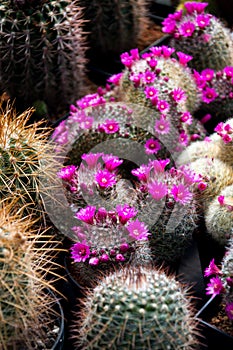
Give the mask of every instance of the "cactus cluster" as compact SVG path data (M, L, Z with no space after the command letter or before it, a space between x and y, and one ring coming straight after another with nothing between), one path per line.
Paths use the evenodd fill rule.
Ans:
M194 68L199 72L207 68L214 69L218 71L222 69L226 66L231 66L233 61L233 42L230 34L230 30L217 18L210 14L205 12L208 3L204 2L186 2L184 5L186 11L179 10L173 14L169 14L167 18L163 22L163 32L170 34L172 38L169 45L173 47L178 51L180 50L193 57L192 61L190 63L190 67Z
M85 36L83 32L83 22L81 9L77 0L56 1L48 0L43 1L15 0L3 0L0 6L0 21L1 25L0 42L0 89L1 93L6 91L12 99L15 98L18 106L22 110L32 106L34 102L38 103L38 100L46 104L50 115L53 116L57 113L63 112L78 96L82 96L84 90L85 66L87 60L85 56Z
M196 338L197 329L193 316L192 304L186 288L178 283L174 277L168 277L164 272L149 268L144 268L129 268L122 269L104 278L84 300L82 309L73 321L73 336L78 346L74 348L91 349L103 348L122 349L138 349L142 350L151 349L194 349L198 342Z
M46 339L47 326L54 320L55 316L51 307L54 301L45 289L53 286L46 278L48 268L53 266L51 250L51 245L54 238L35 232L35 222L28 218L21 216L12 209L15 203L6 205L1 202L0 205L0 308L0 347L2 350L15 349L36 349L40 341L44 348L47 348ZM43 243L45 238L47 238L47 243Z
M226 252L222 260L221 267L222 276L221 276L224 282L225 291L224 298L226 304L231 304L231 312L228 313L230 319L233 319L233 238L230 238L228 242Z

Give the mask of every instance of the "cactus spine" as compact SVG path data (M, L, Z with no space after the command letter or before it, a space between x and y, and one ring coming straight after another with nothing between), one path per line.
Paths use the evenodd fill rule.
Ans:
M3 0L0 6L0 21L1 25L0 44L0 89L1 93L6 91L11 98L15 98L20 109L25 109L33 105L34 102L40 100L46 103L49 111L50 115L60 112L64 113L64 109L78 97L82 95L83 83L85 75L85 66L86 62L85 53L85 38L82 27L82 14L77 0L56 1L52 0L38 1L29 1L25 0L17 1Z
M86 350L99 348L126 349L138 349L142 350L151 349L193 349L197 342L195 337L196 329L191 303L186 289L182 286L172 277L167 277L164 272L148 268L126 268L112 274L104 278L87 297L84 301L83 309L79 313L77 318L73 323L73 336L77 341L77 345Z

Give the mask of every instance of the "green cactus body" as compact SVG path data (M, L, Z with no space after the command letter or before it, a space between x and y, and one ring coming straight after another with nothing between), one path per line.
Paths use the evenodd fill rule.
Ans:
M0 42L0 89L2 92L6 91L11 98L16 98L16 102L21 109L29 108L34 102L40 100L46 103L50 115L63 112L77 97L83 94L86 58L85 57L85 50L84 35L82 31L82 16L80 8L76 0L57 1L50 0L42 1L17 1L3 0L0 6L0 23L1 27Z
M200 174L202 177L204 182L206 182L207 186L203 191L199 191L199 199L204 209L205 209L212 200L227 186L231 185L233 182L233 171L232 167L224 163L220 160L216 158L200 158L189 164L190 168L197 174Z
M148 268L127 268L111 274L102 280L96 288L84 300L83 308L78 316L77 321L73 321L73 336L77 341L77 350L80 345L82 349L136 349L140 350L153 349L157 350L166 349L193 349L197 343L195 336L196 329L191 302L188 296L187 290L182 286L172 277L167 277L164 272Z
M48 254L51 255L51 246L46 248L44 242L44 238L39 237L38 233L35 238L35 233L32 228L34 223L27 219L22 219L12 214L10 208L0 203L0 309L0 348L3 350L26 349L35 349L40 340L42 345L46 337L46 326L44 330L42 325L49 324L55 316L51 308L53 302L50 295L47 294L44 288L49 287L52 282L46 281L45 277L49 265ZM39 244L42 248L37 248Z
M111 60L114 56L118 58L121 53L137 46L138 42L141 38L144 31L149 22L147 15L146 0L119 0L115 1L107 0L94 0L92 1L80 0L79 5L83 7L85 23L85 30L88 34L88 45L90 48L89 52L93 56L94 60L98 59L103 60L103 57L106 57Z
M216 240L220 245L225 246L229 239L233 237L233 185L225 187L213 201L209 203L204 213L205 223L208 234L212 236L214 240Z
M190 66L199 72L206 68L210 68L217 71L222 69L226 66L231 66L233 61L233 42L230 34L230 30L217 18L204 12L205 4L202 10L191 9L189 4L196 7L202 4L197 2L186 3L184 6L190 9L184 13L178 12L174 15L174 22L171 27L171 17L166 18L163 23L163 32L173 35L169 44L178 51L182 51L194 58L190 62ZM205 17L197 17L201 15Z
M222 281L224 281L225 292L223 296L226 304L231 303L233 302L233 291L232 287L233 275L233 238L231 237L228 242L226 252L223 258L221 265L221 270L222 274L221 277Z
M9 102L4 108L3 103L0 107L0 199L2 200L8 197L12 198L16 197L20 200L21 206L26 205L31 214L35 210L42 210L40 194L40 184L42 180L53 176L52 167L53 159L56 159L52 155L52 146L48 141L48 137L50 129L42 126L43 122L34 123L30 125L28 122L34 110L29 109L17 116L16 111ZM44 162L42 166L42 161Z

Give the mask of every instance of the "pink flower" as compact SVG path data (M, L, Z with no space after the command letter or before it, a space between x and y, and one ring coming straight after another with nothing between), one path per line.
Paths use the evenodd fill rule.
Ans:
M227 304L225 308L225 311L227 315L230 320L233 320L233 302L228 304Z
M154 73L150 71L146 71L142 76L143 79L146 84L148 84L153 83L156 77L155 73Z
M133 59L135 61L140 59L139 51L138 48L134 48L136 49L131 49L130 52L131 56Z
M174 101L178 102L185 101L187 97L185 91L182 89L178 87L179 88L174 89L172 92L172 97L174 100Z
M188 135L183 131L182 131L179 136L179 140L178 141L181 145L186 146L188 145Z
M150 139L148 139L145 144L145 147L146 151L144 151L148 154L152 154L157 153L160 149L161 148L160 144L158 140Z
M99 161L100 156L102 156L102 153L90 153L88 154L84 154L81 156L82 160L84 160L87 164L90 169L96 168L94 167L96 166L98 159Z
M107 170L100 170L96 173L95 178L95 180L101 188L106 188L111 187L116 184L116 178L115 174L113 174Z
M165 168L170 162L170 160L169 159L165 159L159 160L155 159L157 160L154 160L150 162L149 163L149 164L154 171L154 173L163 173L165 169Z
M224 288L221 279L218 277L214 277L210 279L210 283L207 284L206 293L208 295L214 295L214 296L219 294L223 292L224 290Z
M176 52L177 55L179 59L179 63L184 66L186 66L189 61L193 59L193 57L182 52Z
M84 222L92 225L94 222L94 217L96 209L96 207L94 206L88 206L86 207L81 209L76 213L75 217L80 220Z
M227 77L232 78L233 76L233 66L226 66L223 70L223 71L226 75Z
M67 166L61 169L57 174L58 177L65 181L70 182L73 180L77 167L73 165L68 165L70 166Z
M165 58L169 58L175 51L175 49L164 45L162 47L163 55Z
M162 53L162 47L156 46L152 47L151 46L150 50L153 54L154 55L158 57L160 57Z
M99 259L96 257L92 257L89 261L89 265L95 266L99 264Z
M215 131L219 134L221 134L223 132L224 124L225 123L221 122L220 123L219 122L215 128L214 127L214 131Z
M152 69L156 67L158 63L158 61L156 59L152 58L150 58L147 62L148 64Z
M119 250L124 253L129 250L130 247L128 243L122 243L120 246Z
M71 256L74 260L76 262L83 262L88 259L90 255L90 251L89 246L78 242L71 247Z
M206 81L211 81L213 79L214 75L214 73L215 73L213 69L210 69L208 68L204 70L201 72L202 78L203 76Z
M186 2L184 5L186 9L188 14L192 14L193 12L197 11L197 13L202 13L204 10L208 5L208 3L190 2Z
M102 123L102 126L104 130L107 134L112 134L117 132L118 130L119 132L119 126L118 122L113 119L108 119L108 121L107 119L103 125Z
M115 259L118 263L119 262L125 261L125 257L121 254L116 254Z
M169 18L164 19L162 23L162 31L165 33L171 34L175 32L176 28L176 20L168 17Z
M159 111L163 113L163 112L165 113L169 111L170 107L169 103L167 101L163 100L158 100L157 103L157 107Z
M129 77L129 81L130 79L134 84L135 87L138 87L140 84L141 79L142 75L141 73L137 74L138 73L131 73Z
M208 26L209 26L210 22L210 18L209 15L208 15L201 14L197 16L196 19L197 24L199 28L203 29Z
M131 68L132 64L133 64L133 60L132 56L130 56L128 52L124 52L126 53L123 53L120 55L121 61L122 64L129 68Z
M146 225L144 224L146 223L141 222L137 219L134 221L132 221L128 223L126 227L129 233L129 236L137 240L143 240L148 239L148 237L149 233Z
M123 205L125 206L118 205L117 204L116 209L119 219L120 223L124 225L125 224L132 218L136 216L137 212L137 210L133 207L131 207L127 204Z
M119 74L115 74L111 76L111 77L107 79L107 82L113 83L115 85L119 85L120 81L122 77L123 73L117 73Z
M206 87L204 91L203 89L202 96L203 103L204 102L208 104L213 101L215 100L218 95L214 89L212 88Z
M210 262L209 266L205 269L204 274L205 278L206 277L213 275L217 275L221 274L221 272L219 268L215 265L214 259L213 258Z
M158 95L158 90L156 89L152 86L146 86L144 90L144 92L146 96L146 98L152 99L153 98L157 97Z
M193 75L196 81L198 87L203 88L206 86L206 80L200 73L195 70L194 69Z
M111 172L115 170L115 169L123 163L123 160L120 160L117 156L109 155L103 155L102 158L104 162L105 166L106 169Z
M139 168L135 169L134 169L130 172L135 176L141 181L143 182L147 182L148 178L149 178L150 174L151 167L145 165L141 165Z
M152 181L148 186L148 191L155 200L159 200L166 196L168 192L168 188L167 188L166 184L160 183L156 181Z
M192 116L190 112L187 111L183 113L180 118L180 121L189 125L193 124L192 123Z
M203 182L201 182L198 184L198 188L200 191L204 191L207 187L207 183Z
M184 205L185 204L189 202L192 198L192 193L188 190L187 189L184 184L180 184L178 185L173 185L172 190L171 188L171 193L176 201L179 202Z
M232 141L232 137L230 135L226 134L225 134L223 135L222 136L222 140L225 142L223 143L227 143L226 144L231 142Z
M208 122L212 117L212 115L210 114L206 114L205 117L204 115L200 121L203 125L204 124Z
M109 261L109 257L107 253L106 255L105 253L100 256L100 261L103 262L108 262Z
M195 26L192 22L188 21L189 22L184 22L179 28L179 32L182 36L187 37L193 36L192 35L195 30Z
M219 197L217 198L220 205L221 206L225 205L224 204L224 199L226 198L222 195L219 195L221 196L217 196Z
M160 134L165 134L169 133L170 129L170 122L163 117L162 117L158 120L156 120L154 129L155 129L156 132Z

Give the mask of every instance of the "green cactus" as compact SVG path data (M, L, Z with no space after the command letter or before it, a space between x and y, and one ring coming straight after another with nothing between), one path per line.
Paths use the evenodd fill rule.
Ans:
M222 260L221 267L221 271L222 273L221 278L224 282L225 292L223 295L224 300L226 304L233 303L233 238L231 237L228 242L227 245L226 252Z
M137 46L142 36L144 31L149 24L149 20L147 14L146 0L118 0L114 1L108 0L94 0L92 1L80 0L79 4L83 9L85 23L84 28L87 33L89 33L87 38L89 48L88 53L92 56L94 60L98 60L102 61L104 56L110 60L114 57L118 58L121 53Z
M227 244L228 240L233 237L233 185L231 185L226 187L220 192L218 197L211 201L204 211L204 215L205 223L208 234L212 236L213 239L223 246Z
M171 34L172 38L170 41L170 45L178 51L182 51L194 58L190 62L190 67L194 68L199 72L207 68L213 69L217 71L222 69L226 66L231 66L233 61L233 43L229 29L217 18L204 11L207 3L193 2L186 2L184 6L187 12L183 13L178 11L168 16L163 22L163 32Z
M45 289L49 287L53 288L51 283L46 278L49 269L53 267L51 249L52 240L43 233L43 237L37 232L35 232L34 223L30 218L23 218L13 212L12 205L6 205L1 202L0 205L0 308L0 348L3 350L28 349L36 349L40 342L44 349L48 348L46 342L48 329L45 325L49 326L56 316L52 310L52 306L54 301ZM46 236L47 238L47 244L43 243Z
M126 268L105 277L83 301L83 307L73 322L73 330L72 335L76 342L76 349L81 348L86 350L103 348L106 349L138 349L142 350L151 349L159 350L164 349L194 349L198 342L196 338L197 326L193 317L193 309L191 301L186 288L176 281L174 277L169 277L161 270L156 270L148 267Z
M42 189L40 186L43 180L54 176L52 168L53 161L55 158L52 151L53 147L48 141L48 136L50 132L50 128L43 126L43 121L32 124L28 124L34 109L29 109L19 115L12 104L8 101L6 106L2 100L0 103L0 192L0 200L11 197L12 198L16 197L20 200L21 206L25 206L25 209L31 212L43 210L40 193ZM29 202L32 205L28 206Z
M58 113L63 113L68 108L69 104L74 102L76 98L83 95L85 72L85 65L87 60L85 57L85 38L82 25L83 25L82 14L77 0L68 0L64 1L46 0L37 1L23 0L3 0L0 6L0 21L1 25L0 44L0 89L1 93L6 91L12 99L16 98L17 106L22 110L32 106L34 102L39 100L45 102L48 108L48 111L51 117Z

